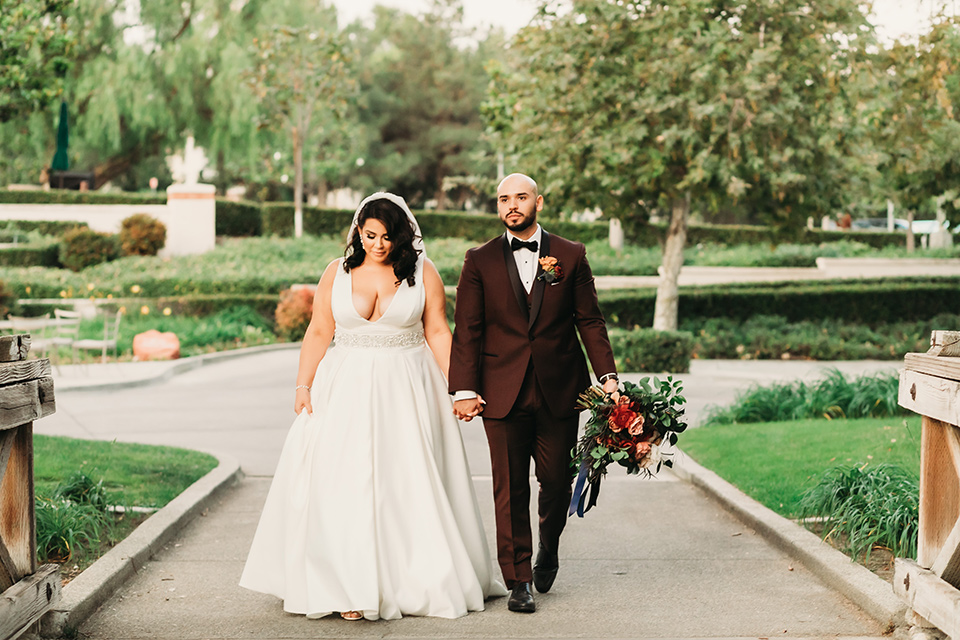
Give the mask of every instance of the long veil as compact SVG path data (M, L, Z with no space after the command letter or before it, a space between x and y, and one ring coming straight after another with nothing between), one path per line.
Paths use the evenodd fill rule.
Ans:
M358 206L353 218L350 229L348 233L348 241L353 238L354 233L357 228L359 215L364 206L373 200L386 199L400 207L406 214L414 230L413 248L418 251L420 260L426 257L426 252L419 224L403 198L400 196L387 192L376 192L365 198Z

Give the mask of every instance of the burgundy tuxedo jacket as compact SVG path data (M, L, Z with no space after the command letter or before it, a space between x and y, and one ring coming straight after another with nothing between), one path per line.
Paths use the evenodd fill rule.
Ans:
M457 289L454 332L449 375L449 391L469 390L478 392L486 402L482 415L494 419L504 418L514 405L531 359L538 384L552 414L560 418L575 414L578 395L591 384L583 352L577 338L578 331L596 376L617 372L603 316L599 308L593 277L585 253L585 245L542 232L539 257L552 256L558 260L563 273L558 282L546 283L540 265L529 297L523 286L505 234L467 252Z

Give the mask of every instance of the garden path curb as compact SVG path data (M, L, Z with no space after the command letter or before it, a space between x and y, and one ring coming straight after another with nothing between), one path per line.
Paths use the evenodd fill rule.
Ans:
M169 362L169 366L162 368L159 372L140 377L133 377L116 380L97 380L98 371L87 369L86 374L71 376L54 376L56 389L60 391L101 391L125 389L151 385L166 381L177 375L212 364L236 358L268 352L301 348L301 343L279 343L204 354L183 358ZM159 364L155 362L146 363L119 363L131 369L140 364ZM112 366L92 364L90 365L76 365L80 367Z
M238 460L229 455L217 455L219 462L218 466L188 487L185 491L142 523L127 537L81 573L63 588L61 604L41 618L40 635L49 638L57 638L78 627L131 578L182 529L205 510L220 494L240 480L243 475Z
M826 585L845 596L881 625L888 632L905 625L906 604L895 595L890 584L796 523L774 512L748 496L710 470L704 468L687 455L681 453L683 459L672 468L677 476L702 490L745 524L749 526L775 546L800 562Z

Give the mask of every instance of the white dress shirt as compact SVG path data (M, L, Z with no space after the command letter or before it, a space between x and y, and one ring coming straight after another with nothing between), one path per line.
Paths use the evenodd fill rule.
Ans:
M534 233L526 242L538 242L538 252L534 252L526 248L521 248L512 252L516 263L521 281L527 293L530 293L536 277L542 233L539 223ZM512 243L513 237L522 240L507 230L506 233L507 242Z

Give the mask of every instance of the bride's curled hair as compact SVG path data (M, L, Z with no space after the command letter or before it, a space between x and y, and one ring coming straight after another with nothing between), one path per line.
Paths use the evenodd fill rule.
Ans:
M343 266L345 273L362 264L366 256L361 237L361 230L368 219L377 219L382 223L392 244L392 248L388 258L392 265L398 284L406 280L409 286L415 285L415 271L420 251L414 248L415 230L403 209L390 200L381 198L367 202L360 211L345 253Z

